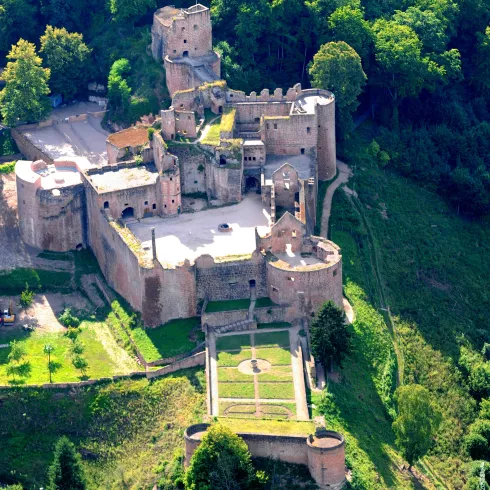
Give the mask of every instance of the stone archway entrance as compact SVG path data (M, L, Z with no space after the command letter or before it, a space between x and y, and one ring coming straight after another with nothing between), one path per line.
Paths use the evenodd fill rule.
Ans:
M258 178L254 176L246 176L245 185L245 191L248 192L250 191L255 192L259 192L260 190L260 182Z
M128 207L124 209L121 215L122 220L123 219L134 218L134 208L132 207Z

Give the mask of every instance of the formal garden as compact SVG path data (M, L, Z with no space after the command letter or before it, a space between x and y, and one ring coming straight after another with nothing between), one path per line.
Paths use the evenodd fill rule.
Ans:
M294 419L296 415L296 405L289 330L284 329L257 331L245 334L231 334L219 336L216 341L217 363L217 373L219 400L219 411L221 416L251 418L261 417L273 419Z

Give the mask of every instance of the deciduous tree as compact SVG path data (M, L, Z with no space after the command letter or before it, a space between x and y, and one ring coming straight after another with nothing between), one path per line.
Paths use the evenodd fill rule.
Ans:
M155 0L110 0L110 10L116 20L121 21L132 19L136 19L143 16L150 9L155 7Z
M344 42L331 42L323 45L314 57L309 69L312 85L319 88L330 90L336 95L337 123L342 136L352 127L352 114L359 104L358 98L366 81L366 76L362 68L361 59L354 49Z
M90 77L90 57L91 51L83 41L83 35L76 33L70 33L64 28L55 28L48 25L44 34L40 39L41 43L41 47L40 52L44 58L45 64L51 71L51 75L49 83L52 93L59 93L63 95L64 100L69 101L79 94L87 90L87 83Z
M186 475L186 490L247 490L255 488L257 480L251 461L251 456L244 441L229 429L220 425L213 425L204 436L201 443L192 456Z
M41 67L41 59L37 54L34 45L22 39L13 47L7 58L11 60L2 75L2 79L7 83L0 93L0 110L5 123L10 126L23 122L31 123L40 121L50 114L50 103L47 97L49 91L48 82L51 70Z

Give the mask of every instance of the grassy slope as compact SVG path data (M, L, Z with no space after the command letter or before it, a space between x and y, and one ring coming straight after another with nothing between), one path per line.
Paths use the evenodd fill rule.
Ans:
M64 434L71 438L79 448L92 453L92 459L83 461L90 480L89 490L105 488L152 488L156 478L154 469L163 459L171 459L174 449L182 447L182 430L190 424L200 420L200 414L204 412L205 379L201 370L190 370L150 383L146 380L122 382L101 387L82 389L73 392L31 391L15 390L2 394L3 404L0 413L0 481L21 481L26 488L38 488L45 485L46 469L52 458L53 446L58 437Z
M418 382L428 387L443 410L444 420L438 434L436 444L430 455L423 462L424 469L436 470L431 476L433 481L445 482L446 488L462 488L464 480L460 442L466 427L474 415L474 402L469 395L455 366L458 355L458 340L463 335L478 346L489 327L487 318L484 313L488 307L489 298L485 285L490 272L488 257L489 239L488 222L468 221L460 217L436 195L390 173L359 164L356 169L355 188L360 198L349 201L342 192L335 193L331 226L331 237L343 249L345 289L357 310L360 297L351 293L359 286L366 292L364 304L379 306L379 291L372 266L372 255L377 254L380 280L384 286L384 296L393 316L396 338L402 354L404 382ZM342 384L333 388L342 419L351 419L358 431L365 429L361 416L356 420L348 409L349 397ZM387 430L383 442L392 444L391 431ZM345 376L348 381L351 364L346 362ZM355 343L362 346L364 342L356 334ZM353 387L363 387L353 379Z

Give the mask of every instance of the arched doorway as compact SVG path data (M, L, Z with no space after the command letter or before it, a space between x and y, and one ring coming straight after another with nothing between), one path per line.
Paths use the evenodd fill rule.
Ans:
M220 157L219 163L220 167L226 166L227 162L225 157L222 154Z
M183 57L188 57L189 56L189 52L187 50L183 52Z
M256 191L258 192L260 188L260 184L259 179L253 176L247 176L245 182L245 188L246 192L251 191Z
M134 208L132 207L128 207L123 210L122 215L121 214L122 219L134 218Z

